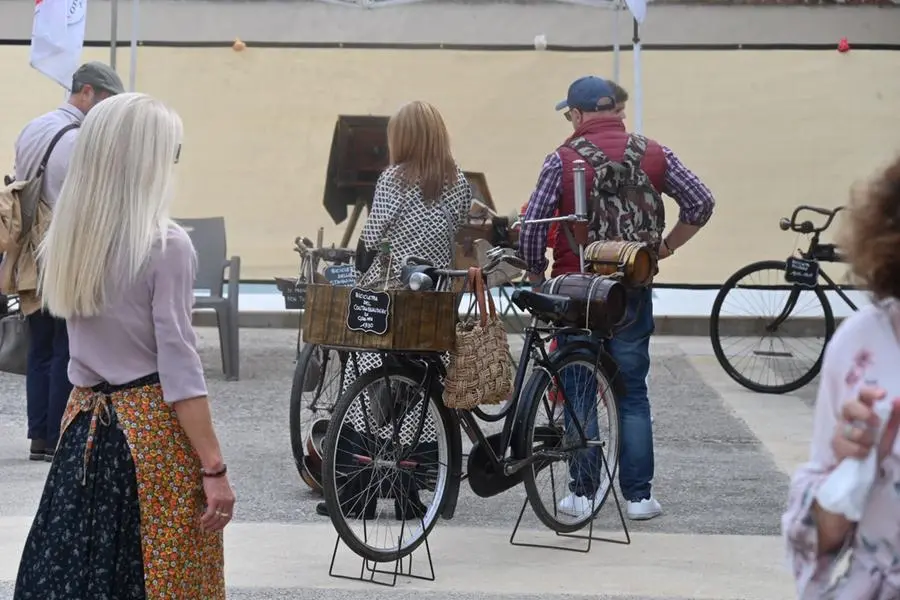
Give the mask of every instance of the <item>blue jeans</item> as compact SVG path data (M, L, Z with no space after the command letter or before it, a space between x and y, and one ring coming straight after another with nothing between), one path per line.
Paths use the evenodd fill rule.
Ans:
M654 326L651 289L630 290L624 328L606 343L606 349L619 367L619 377L625 392L618 398L619 430L621 445L619 456L619 484L626 501L638 501L650 497L654 468L653 439L647 385L647 378L650 366L649 345ZM587 440L596 439L599 432L596 409L597 398L596 379L583 372L587 369L572 366L564 370L560 375L567 400L581 423ZM588 448L577 452L570 464L570 490L579 495L589 496L595 493L604 476L598 448ZM565 420L567 437L578 434L571 425L569 414L565 413ZM560 346L577 338L565 335L566 339L560 339Z
M28 437L33 440L45 440L49 448L55 446L59 438L61 422L72 387L67 374L69 355L67 328L64 320L53 317L48 312L40 311L27 316L30 335L26 381L28 427Z

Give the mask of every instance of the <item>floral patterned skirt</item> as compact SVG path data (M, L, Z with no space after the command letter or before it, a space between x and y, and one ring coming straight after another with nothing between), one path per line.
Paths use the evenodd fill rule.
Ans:
M164 403L156 374L125 385L74 389L64 415L60 440L21 560L13 600L224 600L225 596L222 532L208 533L200 529L199 520L205 506L198 459L171 406Z

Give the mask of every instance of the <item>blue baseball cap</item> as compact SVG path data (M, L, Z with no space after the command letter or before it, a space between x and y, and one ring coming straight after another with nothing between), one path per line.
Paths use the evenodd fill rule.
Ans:
M616 104L614 94L612 89L606 80L595 76L585 76L576 80L569 86L567 98L556 105L555 110L575 109L587 112L594 112L614 109Z

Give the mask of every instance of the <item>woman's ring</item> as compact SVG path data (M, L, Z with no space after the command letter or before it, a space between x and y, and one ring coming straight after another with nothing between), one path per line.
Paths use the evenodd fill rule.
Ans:
M231 516L227 513L220 511L216 511L215 514L216 516L223 517L228 517Z
M845 423L843 429L843 436L846 440L854 441L854 435L855 427L850 423Z

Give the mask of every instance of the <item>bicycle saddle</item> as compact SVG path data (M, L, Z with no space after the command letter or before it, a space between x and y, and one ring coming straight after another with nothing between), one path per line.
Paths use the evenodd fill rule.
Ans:
M570 299L564 296L554 295L535 292L527 290L516 290L512 296L512 302L519 308L530 313L540 320L550 322L561 321L570 309Z

